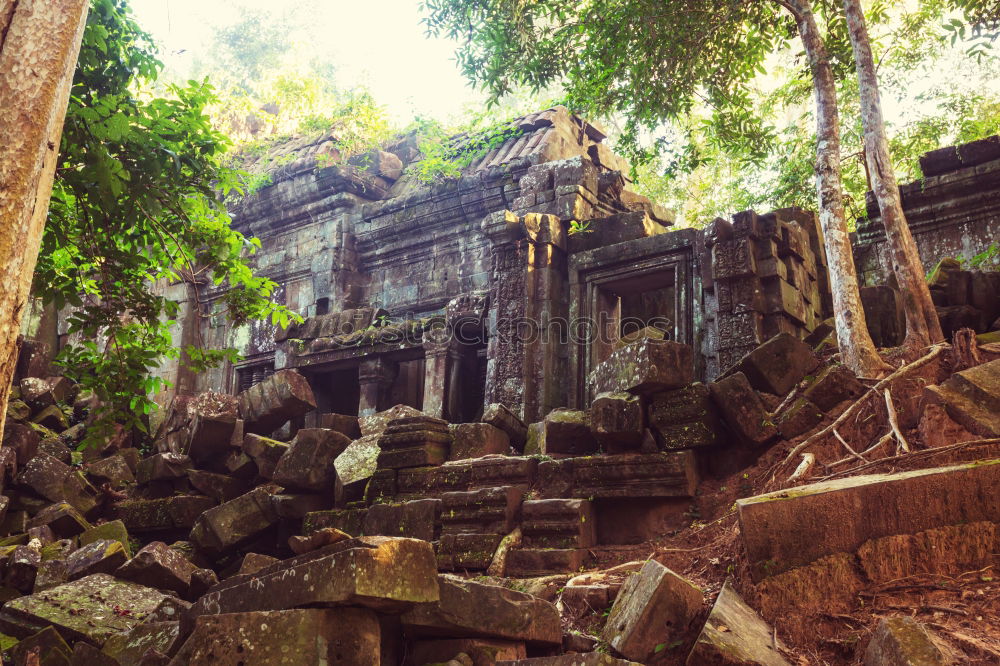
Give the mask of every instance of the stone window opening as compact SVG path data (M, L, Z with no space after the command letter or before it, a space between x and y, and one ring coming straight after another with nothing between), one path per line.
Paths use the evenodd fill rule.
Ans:
M256 363L237 368L237 380L236 393L240 393L263 381L275 373L275 367L273 359L270 360Z

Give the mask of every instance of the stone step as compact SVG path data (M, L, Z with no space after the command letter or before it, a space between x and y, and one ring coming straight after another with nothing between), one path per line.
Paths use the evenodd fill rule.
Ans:
M1000 522L1000 458L952 466L895 473L860 476L828 481L737 500L742 536L751 566L752 577L757 581L836 553L854 553L864 542L881 537L913 533L933 528L979 521Z

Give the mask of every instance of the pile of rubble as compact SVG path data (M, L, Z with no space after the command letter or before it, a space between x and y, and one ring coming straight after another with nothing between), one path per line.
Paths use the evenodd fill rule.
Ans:
M14 663L68 664L537 664L541 666L641 663L787 664L795 655L770 626L785 615L846 607L867 589L921 573L955 574L993 566L1000 547L1000 462L995 446L947 465L837 478L737 500L740 565L714 576L683 575L653 557L597 572L615 554L643 547L690 525L704 482L737 474L771 452L784 452L872 391L845 369L818 356L830 329L820 327L808 342L783 333L753 350L708 386L692 380L692 350L648 328L624 341L589 377L595 398L587 411L560 409L529 425L500 404L487 406L481 422L451 424L402 405L366 418L321 413L316 428L295 427L317 404L304 376L281 370L237 396L210 393L176 398L156 439L156 451L142 457L123 433L78 452L92 403L63 377L24 377L14 386L0 456L4 486L0 502L1 641ZM953 374L939 367L920 404L935 405L956 432L1000 435L1000 359ZM896 663L917 649L946 664L951 653L928 627L908 617L886 617L860 653L866 664ZM860 507L889 507L859 519Z

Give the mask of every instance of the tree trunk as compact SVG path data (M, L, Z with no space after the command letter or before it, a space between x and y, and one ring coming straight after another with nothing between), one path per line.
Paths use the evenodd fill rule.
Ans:
M903 212L900 195L891 160L882 112L875 65L860 0L843 0L848 29L856 60L861 106L861 116L868 173L871 177L871 184L880 210L895 273L904 304L907 328L905 345L910 349L924 348L935 342L943 341L944 337L925 278L918 251Z
M819 202L819 215L826 247L838 342L844 364L858 376L871 378L880 376L888 367L877 353L866 324L845 216L840 158L839 116L834 77L828 55L808 0L792 0L785 6L793 12L812 72L816 104L817 128L817 186Z
M0 343L0 414L5 413L18 352L17 340L46 219L70 89L81 42L89 0L0 0ZM0 438L4 423L0 419Z

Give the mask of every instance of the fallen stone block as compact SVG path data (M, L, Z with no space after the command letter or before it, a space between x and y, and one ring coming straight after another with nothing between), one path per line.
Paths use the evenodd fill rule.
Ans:
M143 657L151 650L166 655L174 651L181 639L178 621L151 622L147 621L135 627L130 632L113 635L105 642L102 652L123 666L127 664L138 664L143 663Z
M693 382L693 352L690 346L681 343L644 338L614 352L591 372L589 383L594 394L627 392L641 394L680 388Z
M401 616L403 628L407 635L415 637L470 637L497 638L541 645L561 645L562 635L558 611L552 604L530 595L497 586L478 583L446 574L438 575L441 599L434 603L416 605Z
M303 533L307 535L315 531L327 528L334 528L357 537L364 533L363 525L368 509L332 509L307 513L303 520Z
M436 601L439 597L434 551L430 543L412 539L385 537L363 537L340 542L306 554L276 563L249 576L236 576L227 580L203 596L192 606L191 616L246 612L254 610L283 610L306 606L363 606L386 612L400 611L412 605Z
M396 405L388 409L368 416L364 416L359 419L359 425L362 437L373 435L378 436L382 434L390 422L399 418L412 417L416 417L424 415L420 410L404 405Z
M622 659L615 658L603 652L591 652L580 654L568 654L560 656L537 657L512 661L497 661L495 666L642 666L639 663Z
M628 393L618 393L614 394L601 394L594 399L589 410L589 420L592 436L604 451L617 453L638 449L641 443L644 429L642 404L638 397Z
M130 558L132 554L130 549L128 532L124 524L121 520L114 520L87 529L78 535L78 541L81 547L85 546L96 541L105 540L111 540L116 541L122 545L125 550L126 556Z
M510 486L521 486L526 489L534 484L539 464L537 459L529 456L497 456L486 458L452 462L436 467L413 468L399 470L395 478L393 494L402 499L415 499L438 495L443 492L474 490L484 488Z
M258 474L263 478L268 480L272 478L278 462L288 449L289 445L283 442L252 433L247 433L244 438L242 446L242 453L249 457L255 465L254 473ZM231 469L229 471L243 477L252 475L241 474L238 470Z
M473 666L491 666L499 661L526 659L526 650L523 642L467 638L419 640L411 643L409 652L410 664L443 664L460 654L465 654L470 658Z
M742 372L754 389L782 396L788 393L794 386L819 365L820 360L805 342L787 333L783 333L769 339L744 357L726 375Z
M640 454L622 454L584 457L542 462L538 465L538 487L542 498L575 498L580 499L626 497L692 497L699 482L694 454L688 450L668 453Z
M652 657L656 652L658 645L671 642L685 633L689 625L702 609L703 593L688 581L654 560L649 560L638 573L629 576L620 591L610 612L602 636L615 651L629 659L644 661Z
M67 503L61 502L47 507L34 516L27 526L33 528L45 526L50 528L55 536L59 538L71 538L91 528L91 526L77 510Z
M762 444L772 439L778 434L775 426L760 397L752 387L743 373L738 372L710 384L711 395L723 418L733 432L743 439L755 445Z
M728 579L723 586L700 634L686 661L687 666L700 666L704 664L718 664L724 666L789 666L789 662L775 649L772 629L755 611L746 604L733 588L732 580Z
M249 541L277 523L278 517L271 500L274 488L260 487L233 500L207 510L198 517L191 531L190 539L201 550L210 555L219 555L232 550Z
M348 540L352 538L349 534L334 528L325 528L303 536L294 535L288 539L288 544L293 553L300 555L318 550L326 546Z
M99 540L86 545L74 551L65 559L67 580L74 580L98 573L112 574L128 560L128 555L124 546L116 540Z
M166 596L156 590L120 580L106 574L95 574L36 594L10 600L0 610L0 630L16 637L27 637L47 626L55 628L65 640L72 642L83 640L100 647L114 634L129 631L142 622Z
M925 398L930 402L944 405L949 416L972 433L985 437L994 437L1000 435L1000 359L973 367L955 374L943 383L925 387Z
M50 626L18 642L10 648L9 657L13 664L32 666L67 666L71 664L72 651L58 631Z
M324 413L317 416L317 424L319 428L334 430L343 434L351 440L359 439L361 435L359 418L355 416L333 413Z
M158 453L141 460L136 475L136 480L141 486L154 481L171 481L184 478L188 475L188 471L193 468L193 464L189 456L180 454L168 453Z
M498 428L507 434L511 445L516 451L523 452L524 446L527 439L527 427L522 420L507 407L499 403L493 403L484 408L482 422Z
M68 475L72 472L72 468L53 457L42 453L40 453L26 462L18 478L19 484L51 502L58 502L66 499L65 494L64 483Z
M317 428L300 429L277 463L272 477L275 483L287 488L302 490L333 493L338 480L334 461L347 447L350 442L346 435L336 431Z
M916 533L887 536L865 542L857 551L857 561L869 581L879 584L923 574L955 575L979 569L991 562L992 554L1000 551L1000 525L986 520L931 529Z
M239 399L234 396L212 392L204 392L193 398L188 404L188 412L190 419L190 436L186 451L191 458L197 461L207 460L226 452L232 445L233 434L239 417Z
M777 425L780 435L785 439L791 439L811 430L823 420L824 415L817 406L804 397L796 400L777 417Z
M245 480L222 474L201 470L193 469L188 471L188 480L194 489L220 502L226 502L250 491L253 487Z
M492 454L507 454L510 449L510 441L507 433L494 426L487 423L465 423L449 425L453 437L448 460L459 460L477 458Z
M839 364L825 367L816 378L803 392L803 397L809 400L824 412L829 412L843 401L860 397L866 389L851 371L844 366Z
M191 576L198 568L179 553L162 542L154 541L139 550L133 558L116 570L115 575L119 578L154 588L174 591L183 597L187 594L191 581Z
M719 443L722 427L709 387L697 381L686 387L670 391L656 393L650 396L648 410L650 427L656 434L664 449L669 450L691 449L714 446Z
M836 553L854 553L864 542L880 537L914 533L928 529L978 521L1000 522L1000 504L992 500L1000 483L1000 459L946 467L853 477L823 482L737 500L742 535L753 577L757 581ZM893 511L871 510L858 515L858 507L893 507Z
M56 405L50 405L37 412L31 419L32 423L37 424L57 433L61 433L69 427L69 421L66 415L60 407Z
M436 541L440 529L441 499L424 499L400 503L371 505L364 517L362 530L353 532L356 535L403 537L419 539L426 541Z
M338 477L345 486L363 481L370 478L377 471L378 457L381 451L378 445L378 435L368 435L351 442L343 452L337 456L334 464L337 471Z
M108 483L113 488L118 489L136 481L135 475L123 455L115 455L88 464L84 467L86 475L95 483L100 484Z
M25 377L19 382L20 394L20 398L34 410L41 410L53 405L57 402L57 396L53 391L52 386L47 380L35 377Z
M335 497L340 494L332 492L328 494L310 494L306 493L296 494L277 494L272 496L272 502L279 518L296 521L301 520L309 513L331 509L335 502Z
M216 506L216 501L209 497L193 495L180 495L166 498L147 500L128 500L115 505L113 515L122 521L129 532L143 533L160 531L189 530L193 527L198 517L206 511Z
M588 414L583 411L567 409L556 409L549 413L542 422L530 426L525 453L559 457L586 455L598 452L598 444L591 432Z
M294 370L280 370L239 395L239 415L244 421L245 432L261 434L269 434L290 420L302 416L316 408L315 398L306 378Z
M304 609L246 612L199 617L191 634L171 663L180 666L266 666L283 663L308 664L341 664L345 666L376 666L380 665L381 637L379 619L372 610L358 608L337 609Z
M942 651L925 625L908 616L895 616L881 619L865 651L864 666L943 666L954 663Z

